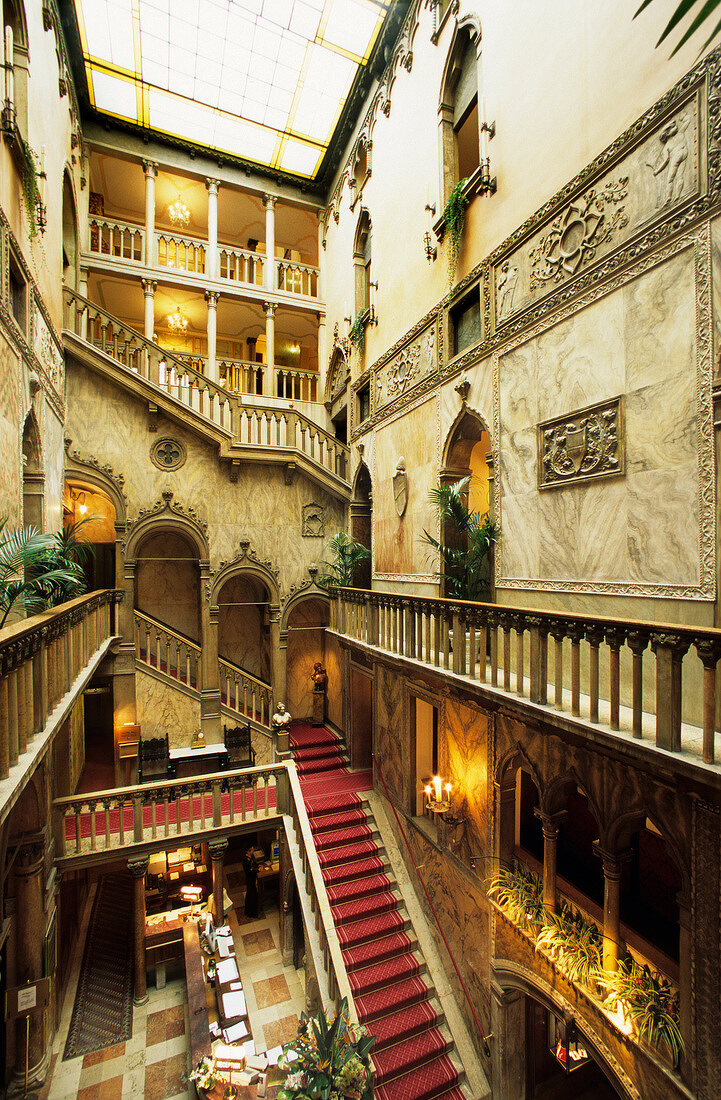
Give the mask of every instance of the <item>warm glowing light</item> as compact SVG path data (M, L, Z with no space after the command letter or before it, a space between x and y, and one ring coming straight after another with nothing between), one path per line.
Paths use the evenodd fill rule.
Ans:
M174 314L170 314L167 316L167 320L169 327L175 330L184 332L188 326L188 320L182 312L179 306L176 306L176 310Z
M447 800L449 799L450 793L452 789L452 786L450 782L448 782L444 785L444 789L446 796Z
M169 206L168 213L170 220L173 224L182 227L187 227L190 220L190 210L178 194L177 200Z
M78 510L83 516L87 511L87 506L84 504L80 504Z
M441 802L441 781L440 776L433 776L432 781L435 792L435 798L436 802Z

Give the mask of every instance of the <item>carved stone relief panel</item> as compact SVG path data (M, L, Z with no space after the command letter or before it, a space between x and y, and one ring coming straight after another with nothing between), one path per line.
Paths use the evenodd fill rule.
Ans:
M325 537L325 510L324 506L311 502L303 506L302 513L302 537Z
M625 462L623 400L622 396L538 424L538 489L560 488L567 484L624 474Z
M34 341L33 350L51 383L58 393L63 393L64 369L64 358L53 337L40 309L34 304L34 324L33 329Z
M504 322L627 241L635 233L645 229L700 192L699 125L699 93L697 89L686 102L596 181L574 197L522 244L495 264L492 273L496 326Z
M376 371L375 378L376 394L375 409L378 409L414 388L422 380L434 372L437 367L437 325L433 323L407 344L394 356Z

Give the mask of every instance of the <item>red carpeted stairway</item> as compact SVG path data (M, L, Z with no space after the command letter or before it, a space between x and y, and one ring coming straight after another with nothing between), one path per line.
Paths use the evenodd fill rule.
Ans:
M301 777L306 808L358 1015L377 1039L372 1054L376 1069L374 1093L381 1100L468 1100L462 1084L463 1072L451 1057L453 1043L433 994L424 978L426 967L389 866L370 810L355 791L334 788L333 779L341 771L347 771L343 744L331 731L294 725L290 737L293 754ZM321 786L320 779L331 781Z

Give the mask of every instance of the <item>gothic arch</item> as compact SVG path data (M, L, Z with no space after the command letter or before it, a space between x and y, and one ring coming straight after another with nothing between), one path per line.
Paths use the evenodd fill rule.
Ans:
M227 581L236 576L243 575L252 577L262 582L268 590L270 607L277 607L280 603L280 594L277 571L273 569L270 562L261 561L249 556L247 552L247 543L246 552L229 562L221 562L219 570L214 579L211 591L210 601L212 606L217 606L219 594Z
M554 779L549 783L545 798L542 804L545 811L549 814L553 814L561 810L567 797L576 788L586 800L590 811L599 829L599 838L603 840L606 834L606 830L604 816L596 800L587 786L581 780L574 768L570 771Z
M453 422L447 434L442 453L441 470L442 475L449 466L450 457L454 449L465 439L471 444L468 448L468 458L474 444L480 440L482 431L486 433L490 442L492 438L490 430L484 418L476 409L469 406L464 402L459 412ZM471 430L476 424L478 433L475 437L470 435L462 436L458 439L455 438L460 429Z
M456 19L453 35L446 58L440 86L438 110L439 133L440 189L440 207L444 206L454 186L461 179L475 173L480 163L480 134L478 114L480 99L479 61L482 36L480 24L475 13L468 13ZM475 141L475 148L468 147L468 156L464 151L469 141ZM470 168L465 162L469 158ZM465 129L466 121L470 125Z
M197 552L201 566L209 560L209 546L205 528L197 519L194 514L187 512L179 505L171 506L172 493L167 492L163 494L164 503L160 502L151 510L145 514L141 512L138 518L130 524L130 528L125 547L126 564L134 563L137 556L138 548L147 536L166 530L184 536Z
M502 787L508 780L508 776L512 775L515 784L515 775L517 768L525 765L539 793L539 803L543 797L543 784L537 768L521 745L517 742L517 745L506 752L497 765L494 778L495 787Z
M289 597L283 608L280 624L280 628L281 634L286 633L288 629L288 625L291 614L303 603L311 599L320 600L330 608L330 599L326 590L313 581L309 586L298 591Z
M691 895L690 862L687 856L681 851L671 830L652 813L647 811L644 805L620 814L611 822L606 831L605 838L606 844L610 851L621 851L628 846L633 833L644 827L646 819L650 820L664 842L671 858L675 864L681 878L683 896L690 899Z
M44 529L44 499L45 477L43 463L41 435L35 412L32 408L24 422L22 441L22 454L23 526L35 526L39 531Z
M118 482L101 470L91 466L87 466L73 458L67 458L65 466L65 481L80 481L99 489L109 497L115 509L116 517L116 530L123 531L126 525L127 517L127 499Z
M78 209L73 182L73 174L70 166L67 162L63 176L62 199L62 257L63 279L64 284L74 290L78 288L80 265L79 228Z

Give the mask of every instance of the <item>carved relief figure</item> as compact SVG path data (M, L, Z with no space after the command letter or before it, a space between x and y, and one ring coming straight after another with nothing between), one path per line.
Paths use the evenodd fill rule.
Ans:
M325 534L325 511L324 507L313 502L303 506L302 519L302 535L305 537L323 537Z
M314 691L319 692L325 692L327 685L327 674L321 663L322 662L315 662L313 669L312 678L314 686Z
M687 130L690 123L690 116L687 115L677 120L673 120L664 127L659 135L661 150L656 159L647 163L656 179L657 189L656 207L662 208L680 198L684 189L686 172L685 167L689 154Z
M408 501L408 479L406 469L405 461L402 456L398 461L395 472L393 476L393 491L396 510L400 519L402 517L406 509Z
M497 286L498 316L499 320L507 316L513 310L513 302L518 279L518 266L510 266L508 260L502 264Z

